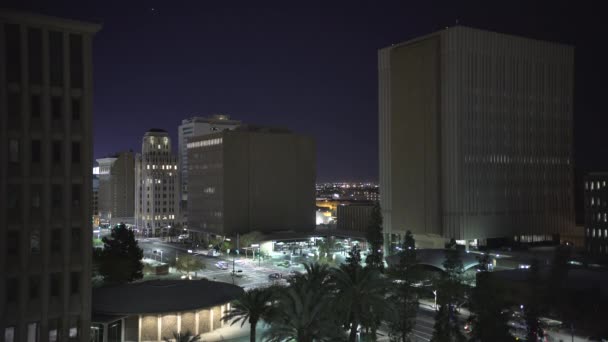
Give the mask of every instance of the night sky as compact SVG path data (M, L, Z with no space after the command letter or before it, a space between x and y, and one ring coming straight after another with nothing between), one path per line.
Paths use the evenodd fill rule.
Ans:
M377 78L377 49L459 23L464 25L576 45L575 124L575 164L579 175L585 170L608 170L605 136L607 119L605 106L608 54L605 47L606 33L600 8L585 7L574 2L502 1L281 1L277 2L257 1L15 1L5 1L3 7L30 10L47 14L103 22L103 29L94 40L94 98L95 158L123 150L140 150L140 138L149 127L165 128L176 140L178 123L185 117L223 113L247 123L286 127L298 132L315 136L318 147L318 181L349 180L378 180Z

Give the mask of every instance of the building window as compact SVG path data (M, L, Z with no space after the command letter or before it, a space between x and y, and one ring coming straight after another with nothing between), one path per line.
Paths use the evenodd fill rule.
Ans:
M51 232L51 252L54 253L61 253L62 245L62 230L60 229L53 229Z
M80 251L81 245L81 230L78 228L72 228L71 233L71 251L76 252Z
M40 282L40 277L38 276L30 276L29 279L29 298L31 299L35 299L39 298Z
M63 54L63 33L54 31L50 31L49 34L49 64L53 66L50 70L50 80L51 86L59 86L63 85L63 71L64 67Z
M19 139L10 139L9 142L9 162L14 164L19 163L20 157Z
M57 164L61 163L62 147L62 142L60 141L53 141L52 144L52 163Z
M31 143L31 162L34 163L40 163L41 159L41 144L40 140L32 140Z
M72 162L75 163L80 163L81 159L81 155L80 142L75 141L73 142L72 143Z
M36 322L32 322L27 325L27 342L36 342L39 340L38 337L38 323Z
M33 230L30 234L30 252L33 254L39 254L40 252L40 232L37 230Z
M18 254L20 240L19 237L20 232L12 230L7 232L7 247L6 252L7 250L7 255L12 256L14 256Z
M72 104L71 108L72 112L72 120L76 121L80 120L81 116L81 101L78 99L72 99Z
M54 297L58 297L60 294L61 274L62 273L52 273L50 279L50 296Z
M31 190L30 201L31 199L31 206L32 208L39 209L41 205L42 190L42 186L40 185L32 185Z
M79 208L81 203L81 186L77 184L73 184L72 187L72 206L75 208Z
M53 97L51 100L51 116L53 120L61 120L62 118L62 99L59 97Z
M62 204L62 189L61 185L52 185L51 197L52 199L51 203L52 207L56 209L61 208Z
M7 278L6 281L6 297L5 299L6 303L12 303L17 302L19 296L19 292L18 279L16 278Z
M15 326L5 327L4 337L4 341L7 342L15 342Z
M29 73L29 79L31 84L41 84L42 82L42 33L41 29L37 28L28 28L28 51Z
M31 118L40 118L41 114L41 100L39 95L32 95L30 99L30 112Z
M71 272L70 277L70 292L72 295L77 294L79 293L80 287L80 273L78 272Z
M70 81L73 88L83 88L83 41L81 35L71 34L69 38L70 48L69 60L70 64Z
M4 28L6 49L5 47L5 56L7 64L13 67L7 68L6 69L7 82L21 82L21 47L20 26L17 24L6 24Z

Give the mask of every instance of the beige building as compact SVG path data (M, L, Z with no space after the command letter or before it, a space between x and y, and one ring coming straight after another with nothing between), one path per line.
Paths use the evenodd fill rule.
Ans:
M315 187L316 165L315 145L312 138L284 130L243 126L237 129L204 136L191 138L187 144L189 165L189 189L188 222L189 230L225 236L252 231L266 232L291 230L296 231L309 231L315 228Z
M134 156L132 152L122 152L110 157L97 159L99 170L98 209L101 220L112 225L121 222L128 221L132 221L134 216L135 168Z
M100 29L100 25L27 13L0 10L0 143L7 153L0 153L0 261L0 340L5 342L22 341L88 341L91 321L91 254L92 118L92 70L91 49L93 36Z
M153 235L158 235L179 223L179 178L177 158L172 152L169 134L163 129L152 129L144 134L142 141L142 153L137 155L135 163L135 226L146 234Z
M466 241L508 237L525 242L554 239L554 234L572 231L574 227L572 172L572 141L573 67L574 49L569 46L457 26L416 39L381 49L379 55L380 194L386 235L403 235L407 229L414 233Z

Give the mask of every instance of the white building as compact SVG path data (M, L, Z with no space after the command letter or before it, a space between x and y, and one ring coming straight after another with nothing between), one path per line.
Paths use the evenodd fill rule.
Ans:
M135 163L135 226L140 229L146 234L159 235L162 231L176 225L179 221L179 173L176 157L172 154L170 137L166 131L159 129L150 129L144 136L142 140L142 153L137 155Z
M194 117L182 120L182 124L178 128L178 149L180 176L181 200L181 212L183 216L182 220L185 224L187 221L188 180L188 152L186 146L190 137L201 136L226 130L231 130L241 125L241 121L235 120L231 120L228 115L216 114L209 117Z
M564 45L457 26L379 50L379 99L380 191L386 237L402 235L408 230L420 235L430 235L461 240L508 238L524 241L548 240L574 229L572 170L573 47Z

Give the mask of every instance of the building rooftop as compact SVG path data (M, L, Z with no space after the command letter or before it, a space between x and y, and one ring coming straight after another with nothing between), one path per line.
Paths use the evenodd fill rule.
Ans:
M194 310L211 307L227 303L240 297L244 291L241 287L227 283L204 280L151 280L142 282L110 286L93 289L92 302L92 310L95 315L123 315L149 313L161 313Z
M445 271L443 264L446 259L445 250L443 249L416 249L416 257L418 264L429 266ZM477 254L469 253L459 250L460 258L462 262L464 270L469 269L479 264L477 258ZM400 254L395 254L390 256L386 257L386 262L391 266L398 265L400 260Z
M99 23L95 23L49 16L35 13L0 8L0 19L5 21L37 26L42 25L50 27L55 27L58 29L65 30L65 29L89 33L93 34L99 31L103 26Z
M223 123L228 125L233 124L239 124L242 122L239 120L231 120L229 115L221 114L213 114L212 116L206 117L199 116L195 116L191 118L185 119L182 120L182 124L195 123Z

